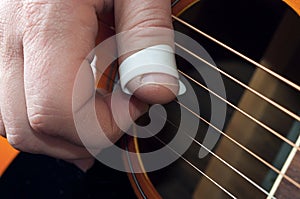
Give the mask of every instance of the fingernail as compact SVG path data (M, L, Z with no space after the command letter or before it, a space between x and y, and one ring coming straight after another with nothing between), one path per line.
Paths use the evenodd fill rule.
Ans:
M172 76L164 74L144 74L140 80L140 86L150 85L161 86L167 88L175 95L177 95L178 91L178 79Z

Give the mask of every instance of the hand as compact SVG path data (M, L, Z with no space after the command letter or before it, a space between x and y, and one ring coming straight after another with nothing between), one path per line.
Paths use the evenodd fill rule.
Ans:
M97 16L114 11L115 15L115 29L120 32L144 27L146 31L138 31L125 41L118 43L119 48L140 41L150 45L156 45L158 35L153 33L146 28L157 27L172 29L170 1L166 0L141 1L135 0L86 0L82 1L70 0L8 0L0 3L0 115L0 135L5 136L13 147L26 152L43 154L73 162L83 169L87 169L92 164L93 160L83 145L77 134L72 113L72 92L76 75L82 62L88 64L91 60L85 58L95 46L95 39L98 33L98 20ZM144 84L134 93L137 98L132 98L130 102L130 111L132 118L136 119L148 110L146 102L157 103L166 103L175 97L172 92L159 84L153 84L153 81L172 83L177 82L171 77L160 74L145 75L151 80L152 84ZM110 105L110 95L96 95L96 110L99 122L104 128L104 133L112 140L116 141L122 134L112 117ZM80 98L77 111L85 112L89 106L94 92L84 92ZM125 100L121 93L117 103L122 107ZM99 142L100 148L106 147L106 143ZM130 127L130 120L121 121ZM167 35L171 42L173 35ZM120 62L127 57L121 57ZM133 80L133 86L138 85Z

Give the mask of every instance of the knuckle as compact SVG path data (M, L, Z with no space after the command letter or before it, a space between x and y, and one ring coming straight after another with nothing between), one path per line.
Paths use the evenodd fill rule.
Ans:
M47 134L51 134L51 127L53 127L51 120L51 114L47 109L43 108L39 108L39 110L35 109L31 111L30 110L30 114L28 117L30 126L35 132Z
M66 107L61 106L58 104L49 102L45 104L41 104L42 99L38 104L31 105L31 107L27 108L28 112L28 117L29 123L31 127L35 132L44 134L52 136L57 136L61 130L66 121L67 121L69 117L65 114L63 114L67 112L65 108Z
M27 143L27 139L25 138L24 133L21 129L10 129L10 132L14 132L12 133L7 132L6 136L8 143L14 148L21 151L30 151L29 147Z
M39 113L34 113L28 117L30 125L36 132L45 132L46 126L47 126L45 121L47 120L45 118L46 116Z

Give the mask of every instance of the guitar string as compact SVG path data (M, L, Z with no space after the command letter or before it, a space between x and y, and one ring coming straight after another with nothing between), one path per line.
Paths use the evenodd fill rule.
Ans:
M227 100L223 98L196 80L180 70L177 71L198 85L211 93L227 104L232 107L239 112L248 118L253 121L260 126L265 129L269 132L274 135L288 144L293 147L296 147L300 152L300 147L298 147L291 141L282 135L265 124L244 111L231 103ZM194 53L180 45L176 43L175 44L175 45L201 61L216 70L220 71L222 71L212 64L208 62ZM221 73L225 75L227 76L225 77L231 76L229 75L223 71ZM246 85L242 83L245 87L246 87Z
M279 171L271 165L268 163L266 163L270 166L274 168L273 169L271 168L272 170L276 169L275 170L279 175L284 177L289 181L299 188L299 184L297 183L287 176L286 176ZM292 84L289 83L289 81L286 81L285 78L277 78L279 79L291 86L293 87ZM298 116L291 112L292 113L286 113L292 117L294 117L296 116L295 120L296 118L299 122L299 118L297 119ZM276 74L275 72L271 71L271 73L267 72L270 71L268 68L267 71L265 71L272 75L275 77L276 77L278 76L273 74L275 73ZM283 108L279 105L279 107L279 109L284 109L282 111L286 112L287 109ZM242 145L235 141L235 143L241 146L242 146ZM239 55L240 53L236 51L234 49L234 53L237 52ZM268 100L269 99L262 95L263 97L267 99L266 101L268 101ZM264 161L263 159L257 156L258 158L259 159ZM246 150L248 153L252 151ZM256 63L253 63L255 65L259 64L255 62ZM247 57L246 57L247 59L245 60L249 61ZM210 125L211 125L208 121L207 123ZM226 136L227 138L231 138L228 136L228 137ZM190 165L194 167L196 166L192 165ZM278 105L276 105L276 102L275 105L275 106L278 106ZM226 135L225 133L222 135ZM225 47L227 47L226 44ZM252 63L252 60L250 62ZM294 144L291 145L294 146ZM229 76L231 77L230 74ZM233 140L232 137L231 139ZM181 72L180 70L179 72ZM290 142L289 144L291 144ZM242 148L244 148L243 146Z
M262 162L272 170L278 174L281 175L279 170L277 169L269 163L242 145L235 140L228 136L224 133L222 133L223 135L232 141L244 150L253 156L257 159ZM284 179L285 178L294 185L299 188L300 188L298 183L296 182L288 176L283 175ZM198 82L192 78L185 74L189 79L195 82L200 86L203 88L204 88L210 92L213 92L209 90L209 89L202 85ZM221 99L231 106L232 104L226 100L222 98L219 99ZM255 119L255 121L259 126L260 124L260 122L259 121ZM108 75L104 74L103 75L107 76L112 82L112 80ZM179 70L180 73L184 75L182 71ZM211 124L209 122L205 121L207 124ZM235 108L236 110L241 111L239 110ZM202 119L203 121L203 118L199 118ZM296 149L299 148L298 146ZM215 96L219 97L216 95L215 95ZM294 146L294 144L291 145ZM214 92L213 94L215 94ZM199 115L198 117L200 117Z
M221 46L249 62L266 72L276 78L277 78L283 82L299 91L300 90L300 86L285 78L262 65L249 58L241 53L228 46L225 44L194 27L186 22L173 15L172 14L172 18L176 20L195 31ZM256 94L284 112L292 117L298 121L300 117L297 115L278 104L277 103L273 103L273 101L257 92L254 89L250 88L252 89L245 88L251 91L252 93ZM294 156L299 149L299 143L298 146L292 142L276 132L272 129L255 119L255 122L266 129L270 132L271 132L278 137L279 137L289 144L294 148L291 150L295 152ZM282 177L287 177L290 179L286 179L290 182L300 189L300 188L299 184L285 175L285 171L283 169L279 171L275 168L278 174L276 182L279 178L281 181ZM275 194L274 189L276 192L277 188L278 187L273 187L269 194L273 194L267 197L268 199ZM193 81L199 85L200 84L198 82L190 78L189 79ZM241 113L245 112L244 111L240 111L240 109L234 108L237 110ZM252 121L253 116L249 117ZM180 70L179 71L180 73L184 75ZM231 103L225 102L230 105ZM202 88L206 88L204 87L200 85ZM230 74L229 76L225 75L230 78ZM187 77L186 73L185 76ZM237 83L239 82L234 81Z
M261 161L265 164L269 166L268 167L275 171L276 173L280 174L280 171L267 162L265 161L261 158L249 150L246 150L248 149L244 147L236 141L231 138L232 141L235 141L236 145L237 144L249 153L256 157L257 159ZM299 187L299 185L289 177L288 176L284 177L293 184L298 187ZM283 141L284 141L293 146L295 146L295 144L291 143L293 142L287 140L287 139L281 136L278 137L284 138ZM261 126L261 122L256 122L259 120L254 121L260 126ZM233 78L230 75L226 74L229 78ZM278 135L278 133L275 133L276 136L276 134ZM214 67L216 66L211 65ZM177 46L179 45L177 44L176 44ZM206 62L205 59L204 62ZM192 78L190 77L189 77L190 79ZM229 138L231 137L226 137ZM190 51L189 53L191 53ZM179 72L181 72L180 70Z
M199 146L204 148L205 150L211 154L221 162L228 167L233 171L243 178L249 183L262 192L266 195L268 196L271 194L247 176L232 165L225 160L223 159L215 153L202 144L194 138L189 135L186 131L183 131L183 132L185 135ZM178 127L172 122L168 119L166 118L162 118L168 121L171 125L178 129ZM275 197L270 197L273 198Z
M205 123L210 126L229 140L245 151L252 156L268 167L273 171L282 176L291 183L298 188L300 188L300 184L298 183L293 179L280 171L275 167L271 164L249 149L245 146L240 143L227 134L205 119L187 107L183 104L175 100L174 101L176 102L181 106L183 107L195 116Z
M173 152L180 158L182 159L189 165L194 169L201 174L216 186L232 198L236 199L236 197L232 194L225 188L223 187L218 183L210 177L204 172L200 169L194 165L189 161L181 155L178 152L168 145L155 135L152 135L165 146L167 147ZM129 155L127 145L126 147L126 154L128 162L131 172L134 172L131 161ZM139 182L138 181L135 177L135 175L133 175L134 179L135 182L138 187L139 190L143 197L144 198L146 198L145 194L140 186ZM135 135L137 134L135 126L133 126L133 130ZM169 120L168 121L171 125L171 123ZM274 198L273 196L272 198Z
M228 138L239 146L247 152L251 154L254 154L257 158L263 162L265 162L262 158L259 157L248 149L220 130L200 116L193 112L185 106L177 101L173 100L178 103L185 108L191 113L198 117L198 118L214 128L216 130L226 137ZM257 184L249 178L240 172L233 166L228 163L220 157L215 154L213 155L216 157L222 162L228 166L229 166L229 168L238 173L241 177L245 179L254 186L264 193L270 198L270 194ZM185 158L181 156L178 156L181 158L193 168L199 172L219 188L230 196L230 197L235 198L232 194L206 174L190 162ZM300 185L295 182L289 177L284 174L283 174L274 167L273 166L266 162L268 166L277 173L285 178L297 187L300 188ZM103 73L103 75L104 75L116 84L117 84L117 80L112 80L111 77ZM179 155L176 151L164 143L164 145L165 145L178 155ZM197 144L201 144L196 140L192 140ZM214 152L208 151L212 154ZM271 196L271 198L276 198L273 196ZM202 146L206 148L205 146L201 145Z
M258 63L239 52L235 50L223 43L196 28L184 21L173 15L172 14L172 18L178 21L188 27L199 33L209 39L242 58L268 73L269 74L277 78L292 87L299 91L300 87L296 84L274 72L273 71ZM298 146L266 125L235 106L231 106L234 105L226 100L225 100L226 103L256 123L276 136L283 140L287 143L293 147L293 150L299 150L299 146ZM281 110L298 121L300 117L292 112L266 97L260 93L251 88L244 84L240 84L245 88L249 90L260 97ZM188 78L200 86L216 96L223 101L224 101L221 97L207 88L198 82L182 72L182 71L178 70L181 74ZM277 178L287 177L287 180L293 184L298 188L300 188L299 184L284 174L280 171L275 168L277 174L279 174ZM243 83L229 75L218 70L218 68L211 64L207 63L207 61L200 58L201 61L205 62L223 74L237 83ZM268 163L268 165L273 166ZM179 45L175 44L176 45L180 47ZM270 196L267 197L270 198Z
M204 176L215 185L220 189L223 191L232 198L236 198L234 199L238 198L236 197L227 190L222 186L219 184L204 172L199 169L199 168L194 165L184 157L179 154L169 146L167 145L165 144L167 143L162 142L162 144L163 144L169 148L182 159L193 168ZM157 139L161 141L157 136L155 136Z
M182 132L190 139L194 142L201 147L202 147L207 151L232 170L247 181L249 183L262 192L266 195L267 195L268 199L276 199L276 197L274 197L274 193L269 192L264 189L264 188L260 186L251 179L241 172L236 168L216 154L203 145L198 141L192 137L187 133L184 131ZM160 141L164 146L166 146L177 155L193 168L205 177L215 185L231 197L235 198L237 198L231 194L228 190L202 171L199 168L182 156L174 149L168 145L155 135L153 135L156 139ZM170 124L174 126L176 128L178 128L175 124L168 119L166 118L162 118L164 119ZM285 175L281 173L279 174L284 177L285 177ZM211 124L210 123L206 121L207 124ZM178 101L176 101L176 102L181 105ZM192 111L188 109L191 113L192 113ZM298 184L298 188L300 187ZM193 113L196 115L198 114Z
M195 80L191 77L179 70L177 71L197 84L201 87L204 88L213 94L233 108L238 111L251 120L255 122L255 123L274 135L288 144L293 147L295 147L295 144L265 124L239 108L231 103L225 99L222 98L212 91L205 87L200 83ZM195 54L187 49L176 43L174 44L179 47L185 51L192 55L201 61L217 70L221 70L216 67ZM231 79L234 78L222 71L219 71ZM298 148L296 149L300 151L300 147L296 147ZM236 80L234 81L240 81L238 80L234 79ZM245 87L247 86L245 85L244 85Z
M208 62L194 53L185 48L177 43L175 43L175 45L192 55L204 63L208 65L222 74L228 78L232 80L243 87L247 90L248 90L262 99L266 101L287 114L297 120L300 121L300 117L272 100L259 92L248 86L232 76L225 72L221 70L217 67ZM295 144L271 128L244 111L235 106L234 106L237 111L238 111L268 131L280 139L284 141L288 144L293 147L295 147ZM197 82L190 77L185 74L185 76L194 81L195 82ZM225 102L229 105L233 107L231 103L227 102ZM213 38L209 36L207 37L209 37L214 40L215 40L220 43L220 42ZM300 147L296 147L298 148L296 149L300 151ZM227 47L224 43L225 47ZM238 52L234 50L234 51L238 53ZM182 73L181 71L178 72ZM228 48L232 49L229 47L228 47Z
M227 162L219 156L215 154L215 153L208 149L203 145L195 139L193 138L185 132L184 132L187 136L190 139L198 145L202 147L211 154L228 167L239 175L256 188L262 192L266 195L268 199L273 198L275 199L274 195L275 194L267 191L252 180L229 163ZM193 168L203 175L205 177L215 185L231 197L236 199L236 197L229 192L225 187L223 187L218 183L202 171L192 163L182 156L174 149L168 145L155 135L153 136L158 140L164 145L166 146L177 155ZM174 124L169 120L165 118L163 118L165 119L172 125L176 128L179 128ZM280 176L284 177L288 177L286 176L280 172L279 171ZM298 186L296 182L295 186L300 187L298 183ZM212 124L206 121L207 124L211 125ZM178 102L176 103L178 103L182 106L183 105ZM191 110L188 111L192 112ZM286 179L289 180L289 178Z
M238 111L242 114L250 119L256 123L260 124L261 122L258 120L254 118L244 111L237 107L227 100L221 97L217 94L206 87L202 84L198 82L189 76L182 72L183 71L178 70L179 72L200 86L204 89L211 93L217 97L221 100L229 105L234 109ZM267 163L263 163L271 169L275 171L277 174L282 175L279 170L274 167L271 164ZM299 188L300 188L299 184L293 180L288 176L282 176L284 177L290 182L292 183ZM293 143L290 144L294 149L299 150L300 147ZM257 160L262 159L262 158L252 152L251 153ZM263 124L260 126L264 127L265 125ZM281 136L283 135L278 134ZM282 138L286 139L285 137ZM288 141L290 142L289 139ZM268 130L267 128L266 130Z
M155 134L154 137L165 146L169 148L172 151L180 158L182 159L189 165L194 169L201 174L216 186L232 198L237 199L237 197L235 196L225 188L217 182L196 166L189 161L184 157L178 153L178 152L163 141L158 137Z
M211 123L196 113L194 112L183 104L175 100L172 100L177 103L181 106L187 110L192 114L198 118L205 123L213 128L229 140L245 151L252 156L275 172L279 175L283 176L284 178L295 186L299 188L300 188L300 187L299 183L298 183L290 177L282 173L276 168L258 155L249 149L245 146L240 143L236 140L228 135L226 133L219 129ZM113 79L108 75L103 72L98 70L101 74L105 76L116 85L117 83L118 85L118 81ZM203 86L207 89L209 89L205 87L206 86Z
M196 83L204 89L208 91L223 101L229 105L234 109L238 111L242 114L244 115L255 122L259 123L261 122L251 116L248 116L248 113L245 112L239 108L234 105L230 102L221 97L217 94L206 87L200 83L190 77L181 71L179 69L179 72L188 78ZM285 178L290 182L299 188L300 188L299 184L292 179L288 176L283 175L281 172L269 163L267 162L263 162L263 163L278 174L283 176ZM251 153L250 154L255 157L255 158L259 160L262 159L261 157L251 151ZM295 144L290 144L292 145L294 149L299 150L299 146L298 146ZM248 150L250 151L249 148Z
M174 15L172 15L172 18L177 21L191 29L202 35L212 41L223 47L233 53L245 60L256 66L261 69L285 83L298 91L300 91L300 86L282 76L277 73L253 60L241 53L225 44L221 42L215 38L207 34L193 26L187 22L179 18Z
M212 183L228 195L232 198L236 199L236 197L232 194L225 188L223 187L213 179L204 172L189 161L184 157L178 153L178 152L168 145L155 135L154 134L155 139L156 139L160 142L165 146L167 147L173 152L180 158L194 169L199 173L209 180ZM129 155L129 154L126 150L126 153L128 161L129 167L132 164ZM134 134L137 135L135 126L133 126ZM135 182L140 188L140 184L136 179ZM140 191L142 195L145 195L141 188L140 189ZM134 169L131 169L132 172L134 172ZM142 167L144 167L143 164ZM272 198L274 198L273 196Z
M247 85L236 78L232 76L215 66L199 56L180 45L181 44L175 43L175 45L187 52L199 60L211 67L225 76L236 83L260 98L269 103L275 107L288 115L298 121L300 121L300 116L299 116L281 105L269 98L264 95L263 94Z

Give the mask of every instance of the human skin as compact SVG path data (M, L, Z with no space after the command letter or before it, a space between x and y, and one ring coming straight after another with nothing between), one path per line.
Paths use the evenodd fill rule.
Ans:
M170 0L153 0L149 1L131 0L8 0L0 2L0 134L5 137L12 146L19 150L32 153L43 154L62 159L72 162L85 171L92 165L94 160L83 145L76 131L73 115L72 100L72 94L76 76L81 65L90 63L90 58L85 58L95 46L95 38L102 32L98 32L98 16L114 11L115 15L115 28L117 32L132 30L139 28L137 32L117 45L122 48L127 45L135 45L135 42L141 41L148 46L156 45L160 35L152 33L148 28L163 28L172 29ZM167 103L175 97L177 80L167 75L159 74L147 74L143 85L139 87L139 79L133 80L130 85L135 92L130 101L130 113L134 121L148 110L148 103ZM111 94L104 95L96 94L95 99L95 109L100 123L106 136L114 142L121 137L122 133L113 119L110 104ZM92 92L83 92L76 104L75 110L84 112L90 106L93 94ZM117 102L118 106L122 107L128 100L121 92ZM130 126L130 120L120 114L117 118L124 118L122 123ZM162 86L164 83L176 86L172 89ZM107 146L100 141L98 151ZM119 60L120 64L128 55L123 55ZM169 35L170 41L173 40L172 35ZM151 83L147 85L147 78ZM124 113L121 110L118 114Z

